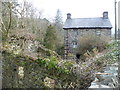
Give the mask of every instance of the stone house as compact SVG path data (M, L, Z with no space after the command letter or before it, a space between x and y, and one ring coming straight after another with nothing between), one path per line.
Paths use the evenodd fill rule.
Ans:
M73 48L74 50L77 46L78 42L78 38L83 36L85 33L89 31L94 33L99 36L101 36L103 34L107 36L111 37L111 32L112 26L108 16L108 12L103 12L103 16L102 17L88 18L71 18L71 14L69 13L67 14L67 18L63 27L64 31L64 38L65 50L64 48L65 54L65 58L67 58L68 54L68 53L72 53L76 54L73 52Z

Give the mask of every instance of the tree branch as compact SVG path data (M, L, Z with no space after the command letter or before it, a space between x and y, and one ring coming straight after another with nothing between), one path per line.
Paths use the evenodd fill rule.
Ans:
M0 16L0 20L2 27L3 25L4 30L7 31L5 26L3 22L1 17ZM5 32L3 30L0 31Z

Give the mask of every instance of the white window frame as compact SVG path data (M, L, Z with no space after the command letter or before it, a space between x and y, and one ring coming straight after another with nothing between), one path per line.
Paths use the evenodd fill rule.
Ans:
M96 30L96 34L97 36L101 36L101 30Z
M72 46L73 48L77 48L77 41L72 41Z

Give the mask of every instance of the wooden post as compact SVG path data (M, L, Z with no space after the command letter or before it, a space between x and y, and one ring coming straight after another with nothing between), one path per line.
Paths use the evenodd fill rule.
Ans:
M118 39L119 37L118 42L118 49L120 49L120 0L118 3ZM119 85L118 84L119 90L120 90L120 55L118 55L118 83Z
M118 40L120 40L120 0L118 3Z

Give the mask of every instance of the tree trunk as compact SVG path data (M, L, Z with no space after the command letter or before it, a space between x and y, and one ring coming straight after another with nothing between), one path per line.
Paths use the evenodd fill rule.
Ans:
M9 12L9 21L7 31L6 35L8 39L9 36L9 31L11 27L12 14L12 10L11 3L9 1L9 6L8 6L10 11Z

